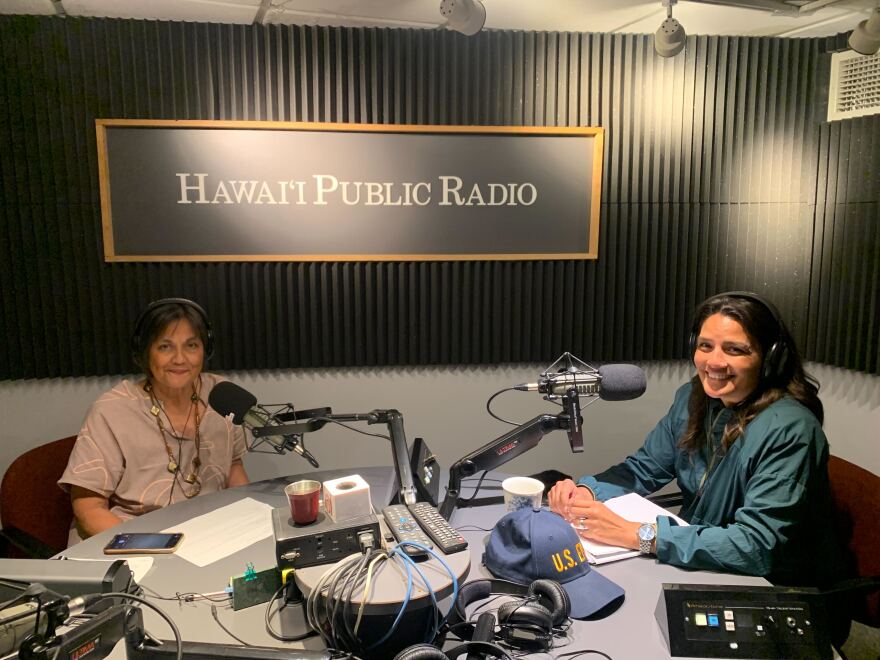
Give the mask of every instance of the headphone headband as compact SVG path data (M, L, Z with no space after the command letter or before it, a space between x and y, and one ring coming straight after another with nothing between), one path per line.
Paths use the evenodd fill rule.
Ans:
M130 344L132 357L136 365L140 366L140 358L146 348L143 343L146 339L143 335L149 320L159 308L170 305L181 305L193 309L201 318L204 324L206 337L204 346L205 360L209 359L213 355L214 345L214 338L210 320L205 310L197 303L187 298L171 297L153 301L142 311L135 322Z
M776 323L778 330L781 331L782 325L781 315L775 305L767 299L756 293L742 290L724 292L710 297L701 304L700 307L709 303L716 299L725 298L739 298L756 302L766 308Z
M552 626L561 625L570 615L571 604L567 593L559 583L549 579L539 579L527 586L501 579L482 579L466 583L461 587L449 617L449 628L456 626L456 635L463 639L471 639L474 631L474 625L468 623L466 608L473 602L487 598L491 595L508 595L523 598L535 597L548 611L552 618Z

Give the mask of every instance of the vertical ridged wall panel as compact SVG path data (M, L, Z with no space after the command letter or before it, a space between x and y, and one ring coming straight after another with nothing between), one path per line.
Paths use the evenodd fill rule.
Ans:
M219 343L214 368L245 369L355 365L548 362L567 349L587 360L656 360L682 357L691 309L709 293L732 288L757 290L775 299L810 358L878 374L880 237L877 226L880 159L880 121L873 117L827 125L815 96L823 58L821 40L715 37L690 37L684 54L668 60L655 56L649 36L488 31L471 38L436 30L232 25L2 16L0 20L0 329L0 379L116 373L128 370L128 328L146 301L169 295L191 296L204 304L213 317ZM603 126L606 132L598 261L367 263L169 263L105 264L103 257L94 118L156 118L488 125Z

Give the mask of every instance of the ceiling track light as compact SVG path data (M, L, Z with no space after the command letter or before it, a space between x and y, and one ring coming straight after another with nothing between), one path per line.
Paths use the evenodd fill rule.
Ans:
M851 49L863 55L872 55L876 53L880 50L880 5L871 14L869 18L859 23L857 27L852 31L848 40L848 44Z
M486 10L481 0L441 0L440 7L440 13L446 21L446 27L468 36L476 34L482 30L486 20Z
M654 46L656 53L662 57L667 58L675 56L684 49L686 41L686 34L684 28L672 15L672 8L677 0L664 0L663 5L667 7L667 17L661 24L655 33L654 38Z

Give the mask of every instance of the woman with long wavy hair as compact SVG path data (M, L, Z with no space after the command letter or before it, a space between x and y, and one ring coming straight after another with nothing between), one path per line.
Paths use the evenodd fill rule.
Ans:
M550 492L550 508L576 522L583 537L596 541L636 549L663 562L683 567L764 576L779 584L824 585L843 577L845 570L842 550L834 534L827 465L829 446L822 429L823 413L816 382L805 373L797 347L774 306L754 293L732 291L703 301L694 317L689 345L697 374L677 391L672 407L647 438L643 446L623 462L599 474L558 482ZM602 503L606 500L632 491L647 496L675 479L684 499L680 516L691 524L685 527L662 515L652 524L633 523L618 516Z

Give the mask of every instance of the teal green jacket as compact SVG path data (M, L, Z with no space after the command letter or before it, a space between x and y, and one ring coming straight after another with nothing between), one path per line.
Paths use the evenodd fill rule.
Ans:
M677 447L687 427L690 383L678 389L672 407L647 438L643 446L622 463L594 476L581 478L579 483L589 486L600 501L631 492L647 496L675 479L684 499L680 515L690 526L679 526L669 517L659 517L656 550L658 560L677 566L763 576L779 584L821 585L844 577L844 559L832 525L832 504L827 470L828 442L816 417L791 397L779 400L757 415L724 455L716 456L714 468L707 477L701 497L695 497L712 458L706 447L693 454ZM719 446L724 427L734 413L712 398L706 424L711 426L715 446Z

